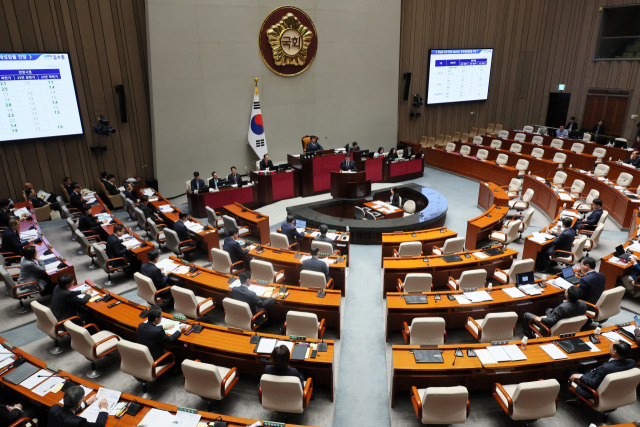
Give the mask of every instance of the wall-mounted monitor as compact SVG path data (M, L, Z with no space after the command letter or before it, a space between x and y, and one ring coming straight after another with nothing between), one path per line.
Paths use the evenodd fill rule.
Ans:
M434 104L458 102L486 100L488 95L493 49L457 49L455 50L430 50L427 98L427 104Z
M74 83L69 60L69 55L65 53L0 53L0 141L14 141L28 139L83 134Z

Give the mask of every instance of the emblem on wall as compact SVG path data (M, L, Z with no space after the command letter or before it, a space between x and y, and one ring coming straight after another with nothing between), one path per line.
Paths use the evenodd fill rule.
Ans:
M283 76L295 76L301 74L310 66L316 55L318 39L315 27L308 15L298 8L287 6L283 6L271 12L263 21L259 34L259 47L261 56L267 67L277 74Z

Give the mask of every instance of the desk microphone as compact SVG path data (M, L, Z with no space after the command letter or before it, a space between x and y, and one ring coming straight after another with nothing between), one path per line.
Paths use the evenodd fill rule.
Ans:
M452 365L453 366L455 366L456 359L457 359L459 352L461 352L461 349L459 348L457 348L454 353L454 359Z
M326 136L324 138L326 141L328 145L330 142Z

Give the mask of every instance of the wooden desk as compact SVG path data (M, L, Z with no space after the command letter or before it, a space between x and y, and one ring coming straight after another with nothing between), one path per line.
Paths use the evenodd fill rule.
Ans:
M268 204L280 200L292 198L300 196L299 186L299 171L294 169L290 169L278 172L258 171L250 171L250 180L257 183L257 196L255 200L263 204Z
M174 413L178 410L177 406L147 399L134 395L122 393L119 402L130 402L135 401L143 406L136 416L126 415L119 420L112 416L108 416L106 426L111 427L117 426L130 427L137 426L148 412L153 408ZM57 404L64 397L64 392L48 393L43 396L36 395L33 391L19 385L14 385L6 381L0 381L0 385L5 391L22 397L21 401L27 401L43 412L48 412L49 408ZM245 427L255 422L254 420L217 414L203 411L197 411L202 416L201 422L220 420L227 422L229 427ZM91 396L102 386L62 370L55 374L65 377L76 383L84 386L93 390L87 397ZM11 351L18 356L24 357L26 361L42 369L46 369L52 372L47 364L17 347L13 347ZM3 347L8 348L11 346L0 336ZM285 425L291 427L297 427L291 424ZM7 375L12 369L1 376ZM44 424L41 419L40 425ZM47 379L42 378L43 382Z
M458 153L449 153L443 150L427 147L423 149L426 164L430 166L481 181L492 181L499 185L508 185L512 178L516 177L518 172L515 168L508 166L500 166L492 161L482 161L474 157L467 157L463 156Z
M364 202L363 204L365 207L365 212L368 209L380 213L380 219L385 219L402 218L404 215L404 210L400 208L394 206L386 202L380 201Z
M385 172L385 181L390 182L396 182L418 178L424 176L424 167L425 161L422 159L417 159L407 160L399 159L399 160L383 163L386 165Z
M505 217L509 210L508 206L500 206L492 205L486 212L472 219L468 220L467 225L465 247L469 249L474 249L480 247L480 242L488 238L493 231L502 229Z
M612 253L602 258L599 271L605 275L606 279L605 289L611 289L615 287L619 279L624 275L629 274L632 270L634 264L630 262L626 263L621 262ZM632 221L629 231L628 238L629 240L622 245L626 250L633 242L631 241L638 239L638 223L637 210L634 210ZM640 252L636 252L632 250L632 251L636 256L640 257Z
M358 169L366 173L366 179L371 180L371 182L379 182L383 181L384 177L384 173L386 160L384 157L372 158L367 158L358 162L357 159L360 152L353 153L354 160Z
M492 276L495 269L498 268L506 270L517 257L518 252L507 247L500 255L482 258L474 254L475 250L457 253L463 259L460 261L447 263L442 255L433 255L425 257L408 257L398 258L394 257L384 258L383 265L383 293L396 291L397 279L404 280L407 273L430 273L433 277L433 289L445 289L450 276L458 279L463 271L473 269L487 269L488 278ZM502 247L502 245L497 245L496 247Z
M511 199L504 188L492 182L479 182L479 192L477 205L485 210L489 209L492 205L501 206L508 206L508 203Z
M467 357L466 353L468 348L480 349L491 345L486 343L445 345L436 347L443 350L444 363L416 363L411 350L420 348L420 346L394 345L392 349L393 368L392 391L392 407L396 396L406 396L413 385L419 388L434 386L449 386L462 385L471 390L490 390L496 382L504 384L511 384L542 379L554 378L561 380L565 371L578 369L581 363L594 359L601 363L609 359L609 340L601 335L601 343L596 345L600 351L595 353L589 351L570 354L567 359L553 360L541 349L541 345L550 344L563 338L554 337L530 339L524 352L528 360L513 362L504 362L483 367L477 357ZM461 349L465 356L455 358L457 362L453 366L454 354L457 348ZM576 333L576 337L581 337L586 341L592 331ZM603 328L602 332L617 330L616 326ZM510 341L510 343L519 345L520 341ZM632 348L638 347L634 342Z
M368 196L371 192L371 180L366 179L366 172L362 171L358 172L349 172L331 171L331 196L335 198L360 198Z
M219 248L219 237L217 228L203 223L193 217L190 220L203 226L203 230L197 233L189 230L189 235L205 250L210 261L212 261L211 250L213 248ZM179 220L179 216L180 210L171 203L160 194L154 190L155 196L152 196L155 200L150 203L154 209L164 221L166 225L173 229L174 223ZM167 205L172 207L173 211L169 212L164 212L161 210L161 206L167 206ZM146 189L150 191L154 189Z
M248 227L251 231L251 236L255 237L260 244L265 245L270 243L270 234L269 217L255 211L249 209L237 202L232 204L226 205L222 208L224 214L228 215L236 219L239 227L243 226Z
M564 208L572 208L575 200L568 192L560 188L553 186L547 186L544 178L528 175L523 178L522 191L523 194L530 188L534 190L534 195L531 202L539 208L550 219L555 218L560 210Z
M195 325L200 324L205 328L198 334L181 335L173 347L178 353L178 363L185 358L194 359L199 359L204 362L224 366L237 367L240 375L259 376L263 373L264 366L270 362L267 355L259 355L254 352L255 344L249 343L254 332L236 330L194 321L187 320L181 322ZM138 316L145 307L134 303L119 295L111 294L114 298L123 302L109 309L113 301L88 302L86 306L95 323L103 330L108 330L128 340L137 342L137 327L143 320ZM306 359L302 361L291 361L291 366L302 369L306 376L312 377L315 385L322 385L328 387L333 401L333 370L334 344L332 340L324 340L328 345L328 352L318 352L316 359ZM261 336L288 340L288 337L277 335L256 333ZM320 342L320 340L308 339L304 342L313 343ZM164 318L173 318L173 316L163 313Z
M319 320L324 318L327 326L337 331L340 337L340 316L341 294L340 290L325 290L325 295L322 299L317 296L317 289L295 286L286 286L289 296L285 299L277 298L274 303L268 305L267 310L271 320L283 323L289 310L299 311L316 314ZM232 276L199 266L194 266L201 273L194 277L190 274L181 274L169 273L179 279L179 285L193 291L198 296L215 298L217 308L222 308L222 300L230 295L229 280ZM276 292L282 285L272 283L264 286L274 288ZM178 258L170 257L174 262L181 264L187 264Z
M547 249L551 245L555 238L549 239L542 243L532 240L533 235L526 236L522 255L522 259L532 259L536 261L539 253ZM559 233L558 226L561 216L563 218L563 212L568 212L579 213L575 210L569 208L558 213L553 221L547 226L540 230L540 232L550 234L555 233ZM573 217L572 227L575 223L577 218ZM571 216L569 215L564 215L565 216Z
M295 169L299 170L300 174L300 194L304 197L312 195L321 192L329 191L331 187L331 171L335 171L339 170L341 161L344 160L344 152L337 153L332 150L324 150L312 154L294 155L289 154L286 161Z
M610 167L610 172L609 170L608 176L610 180L615 182L618 178L621 173L625 172L631 174L633 177L631 183L628 187L631 191L635 192L640 184L640 171L634 167L627 164L623 164L618 162L608 161L603 162Z
M253 185L249 185L238 188L236 187L223 187L217 191L194 194L192 191L187 192L187 196L189 209L192 215L201 218L207 218L206 207L210 207L214 209L218 209L226 205L234 203L249 204L253 202L257 199L256 193L258 189Z
M300 271L302 271L302 256L311 256L307 253L298 252L274 248L269 246L262 246L262 252L258 253L259 248L254 248L249 251L248 257L272 263L275 271L284 270L285 276L284 283L294 286L299 285L300 275ZM345 295L346 273L347 262L345 256L343 262L337 262L339 256L332 256L328 259L335 261L329 265L329 273L334 282L334 289L341 291L342 295Z
M431 254L434 246L442 247L446 239L457 237L458 233L445 227L440 227L426 230L419 230L408 232L382 233L382 258L381 262L383 262L385 257L394 257L393 249L398 250L401 243L419 241L422 245L422 251L425 256Z
M330 232L334 238L332 243L334 250L340 250L341 255L347 256L347 266L349 263L350 233L345 231L328 230L328 236ZM319 235L319 230L314 228L306 227L304 234L304 238L296 241L300 244L300 252L310 252L312 242L316 236ZM278 227L277 232L281 231Z

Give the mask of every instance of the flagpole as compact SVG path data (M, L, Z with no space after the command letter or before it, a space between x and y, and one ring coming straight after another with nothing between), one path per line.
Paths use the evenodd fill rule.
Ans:
M258 90L257 85L259 80L258 77L256 77L254 78L255 86L255 91L256 95L258 94Z

